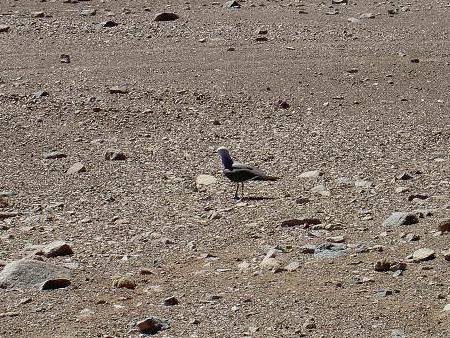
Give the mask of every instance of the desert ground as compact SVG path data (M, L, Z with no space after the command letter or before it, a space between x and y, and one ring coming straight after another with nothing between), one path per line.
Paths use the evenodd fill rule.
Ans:
M222 1L0 0L0 337L135 337L149 335L164 337L328 337L444 338L450 336L450 20L450 1L277 0L249 0L231 4ZM226 146L235 160L255 166L280 180L273 182L246 182L244 199L233 200L235 185L223 176L216 148Z

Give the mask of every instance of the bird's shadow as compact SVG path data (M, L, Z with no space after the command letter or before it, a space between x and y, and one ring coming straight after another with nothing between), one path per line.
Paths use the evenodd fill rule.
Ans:
M260 201L269 200L273 200L277 199L275 197L261 196L246 196L236 201L244 202L245 201Z

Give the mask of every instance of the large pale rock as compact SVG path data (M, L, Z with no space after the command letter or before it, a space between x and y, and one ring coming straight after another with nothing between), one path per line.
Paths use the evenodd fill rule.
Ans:
M382 224L383 226L392 227L394 226L409 225L418 223L418 218L416 214L408 212L393 212Z
M27 288L44 282L51 279L64 279L70 277L70 272L68 269L45 262L31 259L21 259L23 260L14 261L6 265L0 273L0 288Z
M218 181L217 180L214 176L202 174L201 174L196 177L196 185L199 190L200 188L214 184Z

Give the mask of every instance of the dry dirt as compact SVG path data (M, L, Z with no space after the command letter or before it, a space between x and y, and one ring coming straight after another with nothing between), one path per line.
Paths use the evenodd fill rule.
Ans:
M450 5L448 1L352 1L347 5L332 5L330 1L245 1L240 9L229 9L211 1L74 1L0 0L0 24L10 28L0 34L0 190L3 194L0 212L18 212L18 216L0 219L0 266L33 254L26 248L60 239L71 243L74 255L43 259L59 265L72 263L71 286L47 292L34 288L0 290L0 337L127 337L135 334L135 323L152 315L168 321L170 327L157 335L175 337L450 337L450 316L443 308L450 302L449 263L441 253L449 248L449 235L437 232L437 223L450 216L450 119L449 115L450 53ZM222 177L215 148L226 145L235 158L283 178L278 182L246 184L247 200L233 201L234 185ZM326 238L343 235L348 255L334 258L322 258L300 252L301 245L326 243ZM394 211L413 211L426 208L417 224L387 227L381 223ZM401 276L374 271L374 263L382 259L408 263ZM301 266L294 272L260 266L269 249L278 248L275 259L282 267L296 260ZM423 247L434 249L437 257L426 262L412 263L405 257ZM284 220L310 217L319 219L322 225L281 227ZM135 289L113 287L113 276L127 276L138 284ZM217 183L197 189L195 181L198 174L214 175ZM125 161L106 161L104 153L112 148L128 155ZM154 22L156 12L175 12L180 18L169 22ZM339 183L342 177L367 180L372 186L355 187ZM68 167L82 161L87 172L67 174ZM55 150L65 153L66 158L44 159L44 153ZM300 178L301 173L317 169L324 174L316 178ZM176 296L180 304L166 307L163 299ZM311 188L323 184L330 195L311 192ZM421 239L408 242L402 234L417 234ZM124 88L128 93L110 94L112 86ZM106 20L116 21L117 27L101 27ZM60 63L60 54L70 55L70 63ZM80 15L85 9L96 9L96 15ZM359 252L362 245L383 249ZM407 180L396 179L405 171L413 177ZM286 110L278 104L279 99L290 105ZM323 230L331 224L338 225L334 231ZM35 95L39 91L48 91L48 96ZM425 199L408 197L423 194ZM298 197L310 200L301 204Z

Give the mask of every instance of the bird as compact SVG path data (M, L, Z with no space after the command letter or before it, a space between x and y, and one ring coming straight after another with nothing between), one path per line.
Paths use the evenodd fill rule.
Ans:
M256 168L242 163L234 162L230 155L229 150L222 146L217 149L217 152L221 158L223 175L232 181L236 183L236 190L234 195L234 199L241 200L244 196L244 182L249 181L275 181L279 179L278 177L266 175L265 173L260 170ZM241 197L239 198L238 194L239 188L239 184L241 184Z

